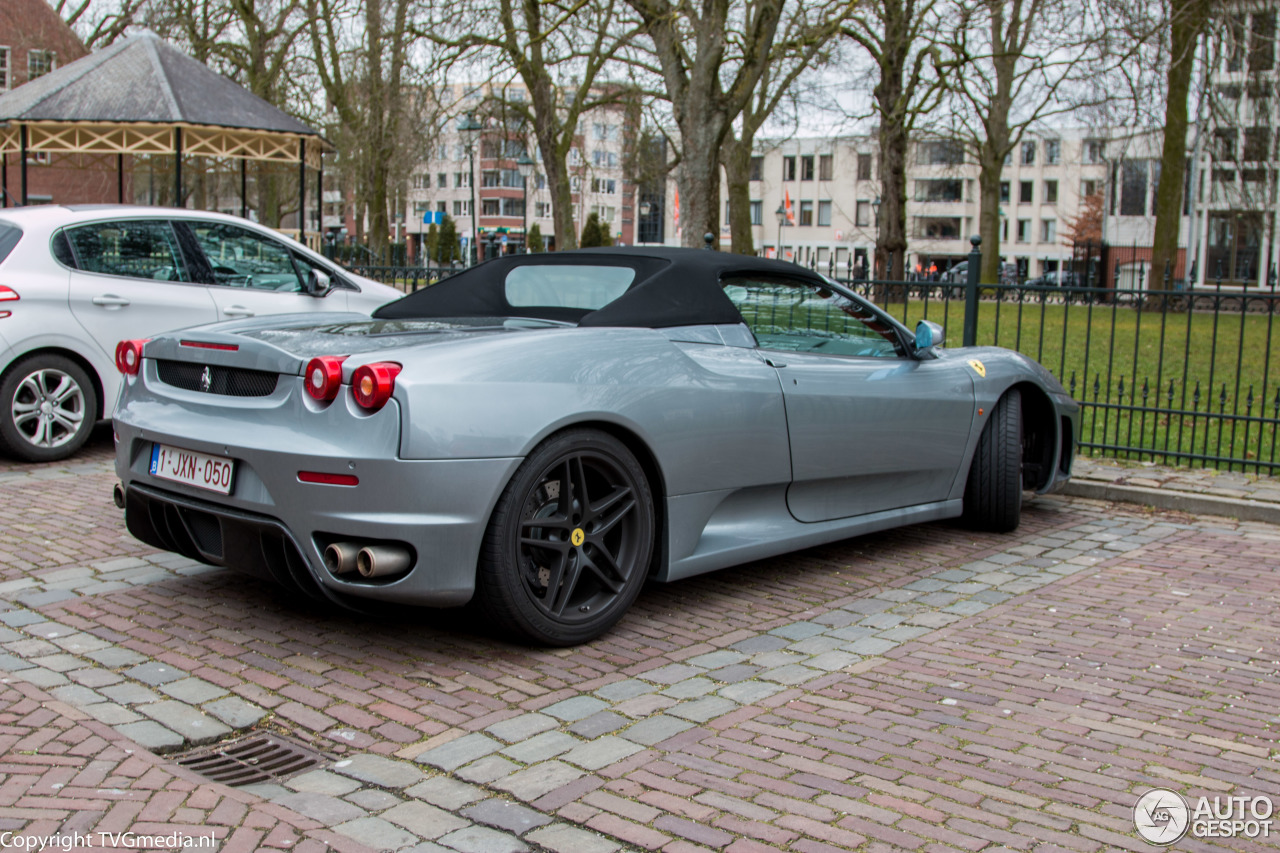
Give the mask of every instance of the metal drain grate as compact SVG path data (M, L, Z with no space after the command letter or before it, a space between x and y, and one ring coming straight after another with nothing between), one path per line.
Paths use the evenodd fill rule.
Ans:
M327 761L316 752L275 735L254 734L238 740L203 749L178 759L177 764L212 780L234 787L281 779L308 769Z

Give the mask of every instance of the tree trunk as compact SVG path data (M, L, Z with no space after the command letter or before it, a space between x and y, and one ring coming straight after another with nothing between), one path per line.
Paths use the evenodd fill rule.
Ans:
M1001 259L1000 230L1000 189L1003 155L994 163L985 148L981 153L983 158L979 174L979 231L982 260L980 271L980 281L984 283L998 283Z
M681 245L694 248L705 247L704 234L714 234L713 247L717 247L720 228L719 204L720 200L720 148L729 125L722 113L692 109L686 109L680 124L682 153L680 187L682 191L681 225Z
M1161 291L1166 289L1166 267L1172 280L1178 249L1183 203L1183 182L1181 178L1186 168L1186 138L1188 126L1188 97L1198 38L1206 23L1208 5L1207 0L1176 0L1172 5L1170 25L1171 54L1167 77L1167 98L1160 174L1163 178L1157 187L1155 203L1156 218L1148 290ZM1161 310L1161 299L1146 300L1145 306L1152 310Z
M908 132L900 114L892 117L898 120L882 122L879 134L879 160L881 191L880 205L877 215L877 236L873 278L877 279L903 281L906 269L906 162L908 146ZM891 96L897 99L900 94Z
M726 135L720 155L727 175L731 252L739 254L754 255L753 232L751 219L750 170L753 143L751 139L736 139L731 129Z

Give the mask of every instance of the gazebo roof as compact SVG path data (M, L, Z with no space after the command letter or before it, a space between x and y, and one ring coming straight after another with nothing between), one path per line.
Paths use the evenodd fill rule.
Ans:
M143 33L93 53L0 96L0 121L192 125L319 137L320 133L150 33Z

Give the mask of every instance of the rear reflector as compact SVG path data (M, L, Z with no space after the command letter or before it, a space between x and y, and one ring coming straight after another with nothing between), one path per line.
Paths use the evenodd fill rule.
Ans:
M149 339L138 339L136 340L127 340L119 342L116 348L115 359L117 369L124 375L134 376L138 374L142 359L141 354L143 346Z
M8 286L0 285L0 302L11 301L17 301L21 298L18 293Z
M356 369L352 377L352 389L357 404L370 411L376 411L383 407L390 398L394 389L395 378L402 369L400 364L388 362L381 362L362 365Z
M238 351L238 345L230 344L197 341L181 340L180 345L184 347L188 347L226 351Z
M342 364L347 356L321 356L311 359L307 365L304 376L304 383L308 394L318 401L327 402L336 398L342 382Z
M358 486L358 477L354 475L334 474L319 472L300 471L297 476L300 482L330 485L347 486Z

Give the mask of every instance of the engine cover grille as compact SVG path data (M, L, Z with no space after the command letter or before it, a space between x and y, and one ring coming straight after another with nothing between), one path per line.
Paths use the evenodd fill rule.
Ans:
M276 373L240 368L234 368L160 359L157 364L159 378L164 383L187 390L238 397L259 397L268 396L274 392L278 378Z

